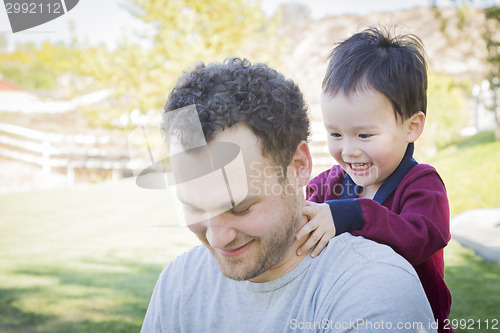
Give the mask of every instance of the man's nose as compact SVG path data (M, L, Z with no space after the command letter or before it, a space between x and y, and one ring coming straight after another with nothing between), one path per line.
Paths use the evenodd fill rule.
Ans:
M235 229L231 227L230 222L225 218L221 215L214 217L209 218L206 222L207 222L207 227L206 236L207 240L212 248L217 249L222 249L228 244L236 238L237 233Z

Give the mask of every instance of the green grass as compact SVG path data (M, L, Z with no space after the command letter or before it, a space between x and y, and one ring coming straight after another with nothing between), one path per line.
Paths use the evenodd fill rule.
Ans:
M492 132L484 132L477 135L450 146L439 152L435 158L427 162L436 167L446 185L450 203L450 209L453 216L463 211L475 208L485 208L500 207L500 191L499 187L500 181L500 141L495 141Z
M138 332L157 278L165 264L198 242L194 236L185 228L165 226L175 223L176 219L169 195L164 191L142 190L129 181L112 184L104 184L68 190L0 195L0 332Z
M452 240L445 251L445 263L446 267L445 276L445 280L452 293L452 310L450 316L450 320L470 319L475 321L480 320L482 325L480 330L477 322L474 329L467 330L463 329L455 330L455 332L494 332L483 327L487 319L491 323L493 319L498 320L497 330L500 330L500 264L487 261L477 255L471 250L462 246L457 242Z
M492 132L484 132L448 147L439 152L435 158L427 162L435 166L446 184L450 203L450 209L453 216L470 209L479 208L500 208L500 202L500 159L500 141L495 141ZM455 332L493 332L485 328L485 321L495 319L500 320L500 267L498 263L489 262L478 256L471 250L462 246L453 239L445 250L445 263L446 267L445 280L451 291L453 299L450 319L468 319L479 320L482 324L481 329L475 324L475 329L459 329ZM497 327L500 331L500 322Z
M60 190L0 195L0 332L138 332L157 278L165 264L198 242L186 228L168 226L176 223L176 216L167 191L139 189L131 180ZM482 134L446 148L428 162L436 167L446 183L453 215L471 208L499 207L500 161L500 142L494 142L491 133ZM484 320L499 319L500 297L500 265L483 260L472 251L452 240L446 250L446 281L452 292L453 300L451 319L467 319L482 320L483 327L469 332L489 332L484 327Z

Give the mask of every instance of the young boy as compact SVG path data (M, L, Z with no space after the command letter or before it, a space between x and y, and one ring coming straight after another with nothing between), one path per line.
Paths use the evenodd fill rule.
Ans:
M369 28L343 41L331 52L327 72L323 82L321 104L325 127L329 133L328 144L330 153L339 163L310 181L306 191L309 202L303 212L311 219L297 234L298 239L309 237L297 252L303 253L316 245L310 255L317 256L332 237L347 231L390 246L412 264L419 276L439 325L438 332L449 332L446 322L451 306L451 295L444 281L444 269L443 250L450 238L448 200L443 182L433 166L417 163L413 158L414 142L422 133L425 121L427 80L426 64L422 42L413 35L392 36L386 29Z

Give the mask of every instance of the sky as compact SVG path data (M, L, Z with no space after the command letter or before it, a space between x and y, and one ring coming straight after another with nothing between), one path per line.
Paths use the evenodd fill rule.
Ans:
M39 43L46 40L53 42L62 41L68 43L71 39L70 22L73 22L79 40L85 40L92 45L104 43L113 49L124 34L131 40L138 40L135 36L137 32L146 31L140 21L132 17L124 8L127 0L80 0L76 6L64 15L42 25L20 32L12 33L5 8L0 2L0 34L4 34L7 38L8 46L11 50L16 43L32 42ZM354 14L363 15L373 12L383 12L416 7L428 6L430 0L308 0L261 0L262 7L265 12L271 15L280 4L288 2L302 3L310 7L311 15L317 19L329 15Z

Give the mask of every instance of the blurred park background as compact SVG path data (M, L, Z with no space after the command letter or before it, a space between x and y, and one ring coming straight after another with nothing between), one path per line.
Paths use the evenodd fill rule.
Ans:
M168 191L142 189L135 184L134 171L148 165L141 160L140 147L130 147L130 133L139 126L154 124L171 88L182 71L200 61L220 61L229 56L239 56L269 64L297 82L303 91L309 105L312 128L311 144L316 174L334 162L327 152L319 107L319 99L326 58L334 44L369 25L396 26L397 30L418 35L426 47L429 64L428 116L424 135L416 143L416 160L436 166L446 184L453 217L471 209L500 208L500 126L498 104L500 69L500 1L404 1L350 1L351 8L343 8L341 1L217 0L118 0L98 2L82 0L71 12L30 32L12 34L5 13L1 13L0 38L0 332L138 332L158 275L168 262L199 242L185 228L179 227L173 203ZM446 279L453 296L451 319L474 320L474 328L459 328L455 332L491 332L495 320L500 331L500 264L483 258L453 239L445 251Z

